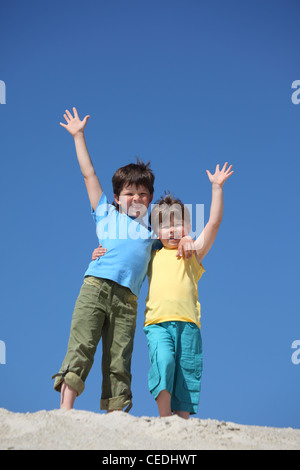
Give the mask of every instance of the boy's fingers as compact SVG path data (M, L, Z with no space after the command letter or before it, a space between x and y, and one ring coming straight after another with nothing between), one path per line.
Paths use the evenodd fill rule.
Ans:
M100 250L95 252L95 255L97 258L101 256L104 256L107 250L106 249L102 249Z
M67 125L61 122L59 123L62 127L67 128Z
M177 256L182 257L182 247L181 245L178 249L177 254Z
M228 162L225 162L224 167L223 165L222 171L226 171L225 170L228 164Z
M73 109L74 115L77 119L79 117L78 114L77 110L74 106Z
M65 111L69 118L70 119L74 118L73 117L69 111L70 110L67 110Z

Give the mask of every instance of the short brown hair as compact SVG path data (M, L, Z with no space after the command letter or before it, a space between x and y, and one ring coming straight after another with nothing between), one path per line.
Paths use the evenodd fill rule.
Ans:
M190 217L190 212L180 199L174 197L174 195L169 192L165 192L165 195L163 196L155 203L150 215L150 220L151 226L155 232L158 232L159 226L164 220L170 221L172 215L175 217L179 217L181 221L185 224L189 224L191 220Z
M118 169L114 174L112 179L113 191L118 197L123 188L134 183L137 187L143 185L149 190L150 194L154 194L154 181L155 177L150 167L150 161L146 165L141 159L141 162L137 156L137 164L132 163Z

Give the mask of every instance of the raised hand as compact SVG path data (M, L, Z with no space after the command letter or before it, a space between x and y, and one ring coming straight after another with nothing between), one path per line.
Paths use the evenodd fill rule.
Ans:
M222 187L225 182L234 172L235 171L231 171L232 167L232 165L231 164L227 170L226 168L229 162L226 162L223 167L221 171L220 172L219 165L219 164L216 165L216 169L214 174L212 175L207 169L206 171L210 181L212 184L216 184Z
M77 111L75 107L73 107L74 117L72 115L67 109L65 112L64 117L67 123L67 124L60 122L60 125L68 130L69 133L74 137L78 134L83 132L87 122L90 116L89 115L85 116L83 120L80 120Z

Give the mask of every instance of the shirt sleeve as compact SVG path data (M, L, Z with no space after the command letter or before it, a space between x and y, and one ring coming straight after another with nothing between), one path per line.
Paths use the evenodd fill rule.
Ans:
M97 206L95 212L91 206L91 214L96 224L102 220L103 218L107 217L111 207L114 207L109 204L105 193L103 191L102 193Z
M200 263L199 268L199 281L200 279L205 272L205 270L202 264L203 263Z

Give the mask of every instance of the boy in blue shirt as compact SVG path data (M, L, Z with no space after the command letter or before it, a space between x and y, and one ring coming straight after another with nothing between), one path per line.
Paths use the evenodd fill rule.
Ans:
M78 160L83 175L92 209L92 214L97 226L97 235L106 251L106 256L91 262L85 274L84 281L74 309L67 352L59 373L54 375L55 380L54 387L61 395L61 408L72 409L77 396L84 391L85 381L92 366L97 346L101 338L103 347L102 364L103 381L100 408L108 411L130 409L132 405L131 382L131 360L137 313L137 298L148 267L155 238L148 226L148 218L147 209L152 201L154 189L154 176L148 165L141 162L127 165L116 171L112 179L114 195L114 205L109 204L100 184L87 149L83 131L90 116L80 120L76 108L73 108L74 116L67 110L64 116L67 124L59 123L73 136Z

